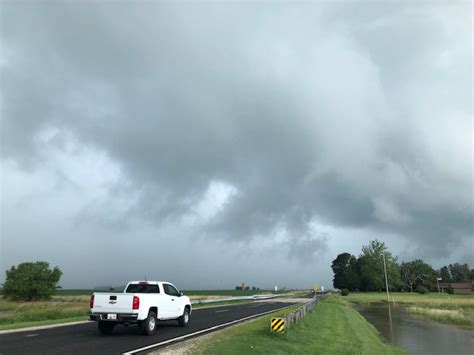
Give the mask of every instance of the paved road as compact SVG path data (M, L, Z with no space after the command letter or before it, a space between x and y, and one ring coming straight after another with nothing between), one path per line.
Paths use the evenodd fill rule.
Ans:
M137 334L137 326L126 327L117 325L113 335L107 336L99 335L96 322L33 331L4 334L0 335L0 355L21 354L119 354L205 329L211 327L257 314L289 306L293 303L267 302L257 302L248 304L218 307L194 310L188 328L179 328L176 321L160 321L157 333L153 336L145 336Z

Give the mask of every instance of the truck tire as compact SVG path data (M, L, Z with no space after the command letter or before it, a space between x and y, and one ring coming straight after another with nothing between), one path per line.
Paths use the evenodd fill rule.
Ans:
M139 326L142 334L147 335L152 335L156 332L157 326L157 317L155 313L151 311L150 311L147 318L141 322Z
M116 324L115 322L101 321L99 321L98 324L98 328L101 334L108 335L109 335L113 333L113 330Z
M178 318L178 320L179 326L184 327L188 326L190 318L189 308L187 307L186 306L182 316Z

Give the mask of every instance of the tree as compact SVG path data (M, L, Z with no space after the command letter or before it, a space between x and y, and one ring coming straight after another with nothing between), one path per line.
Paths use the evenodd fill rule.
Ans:
M448 282L446 283L452 282L452 277L448 267L447 266L443 266L439 271L439 277L441 278L443 282Z
M470 270L468 264L462 264L456 263L454 264L450 264L449 266L449 270L452 277L452 281L455 282L464 282L470 280L471 276Z
M402 262L400 269L400 274L406 288L409 288L412 293L419 286L423 286L424 288L431 289L433 288L436 280L436 272L431 266L419 259L409 262Z
M342 289L346 288L347 289L353 291L359 288L359 277L357 273L357 261L356 257L348 253L342 253L337 256L335 260L333 260L331 267L334 273L333 284L335 288Z
M373 240L367 246L363 246L362 253L357 261L357 268L360 279L361 288L367 291L378 291L385 290L385 285L383 259L383 255L385 255L389 289L396 289L403 285L400 278L399 267L397 263L397 258L392 256L383 242L377 240Z
M48 262L39 261L37 262L28 262L19 264L17 267L13 266L8 270L6 272L6 280L3 286L3 294L5 298L12 300L34 301L37 300L47 300L55 293L57 284L63 272L57 267L50 269Z
M439 275L442 279L443 282L457 282L474 281L474 273L472 269L470 269L468 264L453 263L455 264L449 264L449 266L443 266L439 271Z

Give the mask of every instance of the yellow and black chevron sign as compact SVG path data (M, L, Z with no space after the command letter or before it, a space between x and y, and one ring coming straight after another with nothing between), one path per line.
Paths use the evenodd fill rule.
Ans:
M285 319L283 318L272 318L271 321L271 331L274 332L279 332L283 333L285 330Z

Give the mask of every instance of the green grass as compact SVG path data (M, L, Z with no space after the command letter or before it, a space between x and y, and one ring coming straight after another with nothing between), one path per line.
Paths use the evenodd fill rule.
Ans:
M377 330L361 316L358 312L343 301L334 297L321 301L298 325L291 325L288 331L284 334L272 334L269 329L269 325L271 317L283 316L291 311L291 309L283 310L249 323L222 331L200 341L197 345L197 349L192 348L192 353L207 354L242 354L246 353L277 354L404 354L403 350L383 342Z
M0 329L3 330L34 326L76 320L86 320L89 311L88 296L58 296L49 301L27 302L16 302L8 301L0 297Z
M403 305L410 313L421 315L433 320L443 323L456 325L470 329L474 329L474 295L451 295L444 293L432 293L423 295L415 293L406 293L394 292L390 294L390 302L396 304ZM345 300L354 304L369 305L373 303L387 302L386 293L364 293L352 293L347 296L343 297Z

